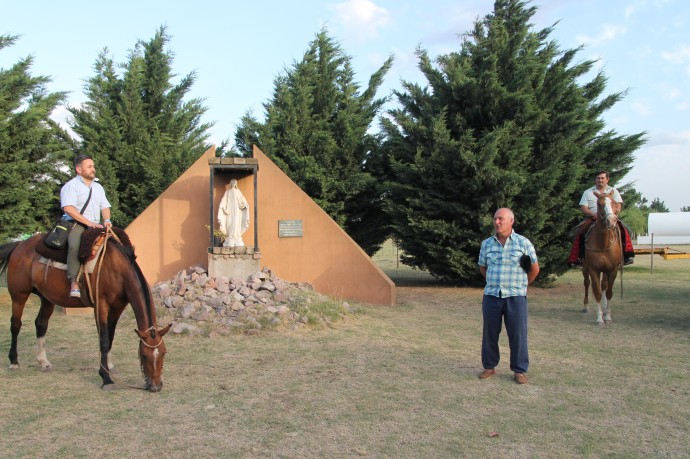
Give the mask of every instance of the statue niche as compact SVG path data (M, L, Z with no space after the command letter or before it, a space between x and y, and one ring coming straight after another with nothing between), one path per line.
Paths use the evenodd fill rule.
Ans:
M218 210L218 218L219 228L226 236L223 247L241 247L245 245L241 236L248 230L250 221L249 212L249 205L243 194L238 188L236 179L232 179L229 184L221 201Z

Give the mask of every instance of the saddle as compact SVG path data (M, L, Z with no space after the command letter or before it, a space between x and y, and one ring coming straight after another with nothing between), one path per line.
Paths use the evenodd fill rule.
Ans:
M82 235L78 255L79 262L83 264L91 260L96 254L105 241L106 228L90 228L85 230ZM36 252L43 257L63 264L67 264L67 247L60 249L54 249L42 243L36 245ZM111 227L113 232L124 246L133 250L133 247L129 238L123 229L116 227ZM43 242L47 236L47 233L42 236L41 242Z

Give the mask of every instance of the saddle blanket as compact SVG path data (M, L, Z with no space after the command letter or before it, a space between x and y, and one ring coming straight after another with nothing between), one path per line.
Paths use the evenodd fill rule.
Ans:
M67 264L63 263L47 258L41 255L38 260L39 262L47 265L50 267L52 267L66 271L67 269ZM83 265L83 271L87 274L92 274L95 268L98 259L98 255L102 249L103 246L101 245L96 252L95 256L93 258Z

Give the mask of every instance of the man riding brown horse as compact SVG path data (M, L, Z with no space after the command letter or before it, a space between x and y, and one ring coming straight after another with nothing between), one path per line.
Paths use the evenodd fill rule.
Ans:
M601 194L613 192L613 201L612 206L613 210L616 215L621 211L623 201L618 191L608 185L609 179L609 173L603 169L597 172L595 180L595 186L586 190L583 194L579 204L581 210L588 218L580 223L577 228L571 252L567 260L569 267L581 266L584 253L584 240L588 231L596 220L597 216L597 198L594 193L599 193ZM627 265L634 263L634 250L628 229L619 219L618 221L623 239L624 264Z

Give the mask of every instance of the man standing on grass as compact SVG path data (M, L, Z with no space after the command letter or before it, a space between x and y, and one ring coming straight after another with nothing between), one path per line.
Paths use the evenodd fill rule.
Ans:
M527 332L527 286L535 279L539 272L539 265L534 247L529 240L513 231L514 215L509 208L501 208L496 211L493 218L495 234L482 242L478 261L479 269L486 281L482 303L483 323L483 331L481 357L484 370L478 377L483 380L492 377L496 372L495 368L500 361L499 337L504 319L509 342L510 352L510 368L514 373L514 379L519 384L527 383L526 373L529 366Z

